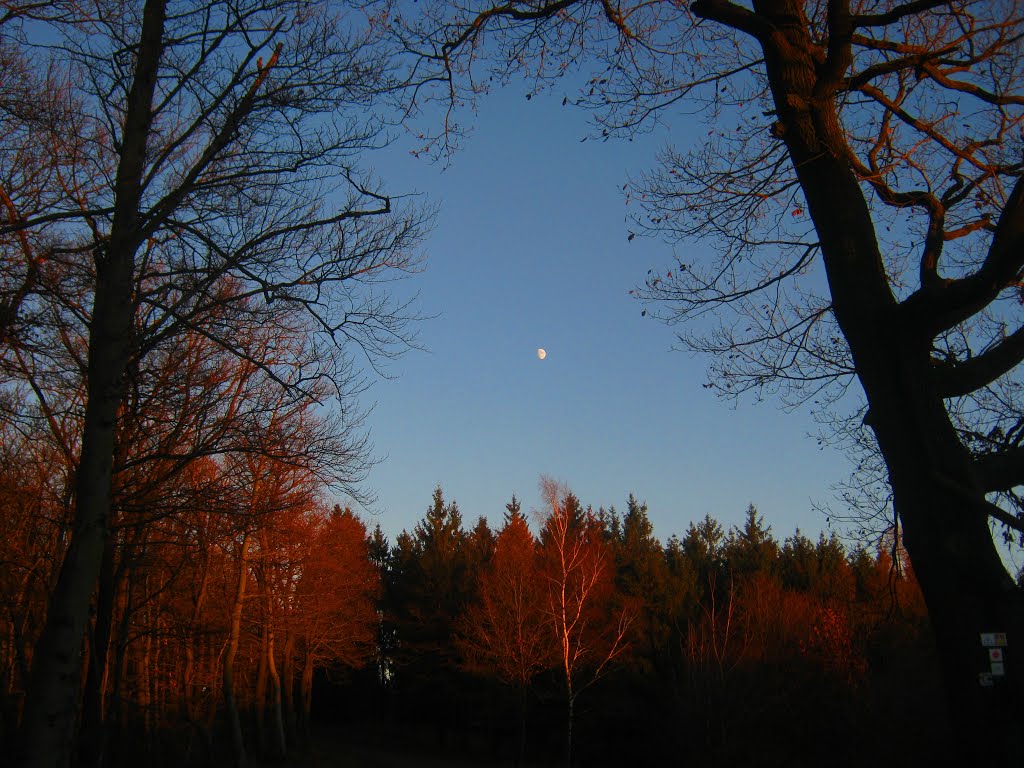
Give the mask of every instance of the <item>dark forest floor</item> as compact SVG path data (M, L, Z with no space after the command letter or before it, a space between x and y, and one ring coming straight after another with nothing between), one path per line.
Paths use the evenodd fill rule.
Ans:
M307 764L309 768L510 768L515 764L511 761L497 762L483 762L479 760L436 757L409 754L405 752L324 743L315 745Z
M308 753L290 757L285 764L256 762L259 768L513 768L517 765L512 759L488 760L481 758L457 757L425 754L412 750L378 744L374 745L354 743L350 734L340 729L321 727L314 730L311 748ZM524 764L523 768L531 768L531 764Z

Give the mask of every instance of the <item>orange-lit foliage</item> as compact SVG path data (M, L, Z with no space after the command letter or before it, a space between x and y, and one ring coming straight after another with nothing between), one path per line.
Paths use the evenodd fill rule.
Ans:
M590 510L584 511L575 496L563 490L550 480L544 480L542 489L548 509L541 531L538 566L544 583L546 617L554 638L556 663L565 689L567 710L566 764L572 765L575 708L578 696L602 676L616 657L622 654L628 645L628 631L634 618L632 613L615 607L614 560L602 525Z
M331 664L362 665L372 649L379 573L367 557L364 526L353 514L322 511L320 500L334 455L331 428L309 405L283 401L257 365L228 357L200 334L190 334L171 350L152 356L153 367L141 372L125 404L115 478L115 511L83 657L82 759L130 760L131 750L152 748L167 734L174 754L199 756L211 749L216 719L223 713L222 681L235 609L239 608L239 629L232 686L239 708L253 712L269 754L282 752L285 730L293 743L299 723L308 723L313 669ZM60 448L60 423L23 408L19 430L6 421L0 451L0 675L4 734L15 732L36 639L45 616L47 596L65 547L70 483L74 468ZM249 587L238 602L238 584L244 569Z
M545 611L545 589L538 566L537 544L514 497L503 525L496 538L493 552L479 574L476 600L468 606L459 623L459 646L468 669L478 674L494 676L504 684L514 686L519 694L519 760L524 759L527 727L527 695L535 676L553 663L555 647L548 617Z
M470 669L495 676L500 680L521 690L529 687L535 675L550 664L554 650L553 637L546 611L544 584L537 566L536 543L524 518L517 512L511 515L498 534L492 559L480 575L477 601L469 605L462 618L460 635L462 649Z
M358 668L374 657L377 621L376 604L380 590L380 572L369 559L366 526L351 510L336 508L329 512L319 511L304 518L302 538L304 553L295 584L294 613L294 632L304 656L306 670L323 665L343 665Z
M62 532L68 513L66 492L67 466L42 430L34 429L25 434L6 425L0 428L0 577L0 693L4 703L0 711L3 731L13 732L17 718L17 708L32 662L32 650L45 614L48 590L65 545Z
M778 546L755 515L727 534L710 516L664 548L653 537L641 505L631 502L628 526L618 528L614 514L595 515L554 486L537 541L516 507L496 536L481 522L470 536L461 530L454 502L444 504L440 492L410 545L371 560L366 528L351 511L323 507L315 467L297 460L318 423L308 411L279 409L277 427L253 433L252 449L155 466L167 458L124 459L124 499L111 540L109 573L102 584L82 670L96 663L98 718L83 712L83 732L104 738L82 742L84 751L103 743L114 762L131 761L134 750L174 745L173 754L196 762L223 738L224 674L236 611L239 623L231 680L243 748L277 754L307 737L314 669L381 661L377 685L391 686L394 650L426 638L436 663L449 664L444 688L392 688L399 703L409 695L413 714L428 700L440 711L487 712L491 700L472 698L492 685L518 690L520 759L551 758L565 722L550 711L559 698L570 708L579 760L600 765L617 754L600 740L603 712L626 713L649 729L675 729L691 754L735 759L739 735L755 727L783 728L782 711L825 722L848 716L854 703L906 691L894 671L915 682L924 607L911 571L893 566L890 540L876 553L846 550L834 539L809 540L797 533ZM6 432L0 460L0 497L8 513L3 516L0 634L5 732L11 733L61 540L63 470L49 439ZM379 604L381 569L405 568L413 578L433 567L431 585L404 595L418 622L459 605L454 638L422 634L423 624L394 624L391 603ZM109 590L109 627L101 644L103 589ZM274 414L266 400L248 404L250 416ZM509 743L515 728L511 697L504 700ZM451 673L459 660L477 680ZM637 643L625 632L642 626L645 640ZM582 716L574 704L585 689L587 706ZM177 418L168 399L161 418ZM390 626L387 644L381 644L380 626ZM547 753L527 753L527 724L533 748ZM442 560L434 547L448 546Z
M853 634L846 611L837 607L817 606L810 630L810 636L804 646L805 653L819 664L826 673L851 686L855 686L867 668L862 651L856 648Z
M601 527L591 512L582 510L577 499L569 492L560 497L557 488L550 486L545 489L550 510L544 519L540 537L539 566L545 593L545 613L554 638L557 663L564 675L564 680L570 700L601 674L609 663L624 650L628 641L627 631L633 618L631 614L615 611L614 562ZM583 673L589 674L585 684L581 686L579 676Z

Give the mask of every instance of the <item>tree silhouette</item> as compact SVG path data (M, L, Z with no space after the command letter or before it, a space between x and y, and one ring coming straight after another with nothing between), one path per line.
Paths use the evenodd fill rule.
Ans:
M461 513L455 500L446 503L442 488L438 487L433 492L431 505L410 536L405 530L398 537L392 553L392 567L387 586L387 601L395 635L393 654L395 687L402 689L417 722L427 722L435 726L437 737L442 743L454 725L449 709L458 701L461 671L455 640L455 629L460 615L474 588L467 579L470 563L467 550L467 534L463 527Z
M767 573L773 570L778 556L778 544L771 535L771 527L765 527L763 518L759 515L755 506L752 504L748 507L742 527L734 527L730 532L725 547L725 555L729 561L731 573L736 576Z
M646 506L630 493L618 536L613 528L610 533L615 562L615 579L623 602L635 615L630 661L641 667L644 676L659 672L667 673L672 633L670 615L675 612L665 601L674 601L680 597L669 588L670 573L664 551L655 537ZM643 669L650 663L651 668Z
M33 339L17 334L30 316L47 318L40 326L77 341L76 374L83 383L82 418L76 437L75 520L36 653L22 721L27 764L66 765L74 746L81 644L110 526L114 459L122 409L134 373L159 344L196 329L235 356L246 358L298 398L351 397L363 387L351 351L356 344L372 366L406 342L409 313L379 289L380 281L416 266L415 248L426 217L416 210L397 211L378 185L355 168L358 151L385 141L377 107L391 84L387 56L373 44L374 25L345 23L345 8L294 2L186 3L151 0L142 6L116 5L91 14L80 4L61 4L53 14L32 3L4 5L3 31L31 23L32 33L3 35L3 57L15 63L20 83L0 107L6 135L16 137L16 151L0 159L2 264L0 282L4 337L16 338L11 355ZM279 357L274 345L255 356L236 341L245 326L276 330L282 338L303 330L308 341L300 358ZM364 454L336 478L354 493L366 467ZM31 345L36 369L46 362L45 348Z
M683 105L705 111L712 129L692 150L666 150L659 168L629 188L641 209L633 226L674 241L701 239L712 248L656 270L639 292L668 323L685 323L713 312L720 324L683 326L679 337L689 348L713 354L710 385L728 395L777 393L790 402L816 401L826 410L856 382L866 396L863 422L884 463L895 509L930 612L961 750L973 761L979 754L1005 758L1020 752L1019 722L1024 713L1024 672L1012 670L994 689L979 684L978 637L990 626L1024 634L1024 598L999 557L990 524L1024 532L1015 490L1021 482L1019 373L1024 347L1019 289L1024 260L1020 246L1024 205L1019 146L1024 103L1019 56L1024 17L1018 3L933 0L868 3L760 0L750 6L723 0L684 3L570 0L548 3L432 4L399 35L424 63L423 81L442 80L451 103L473 95L488 53L497 81L522 70L539 86L589 55L600 66L576 102L592 108L602 135L629 135Z

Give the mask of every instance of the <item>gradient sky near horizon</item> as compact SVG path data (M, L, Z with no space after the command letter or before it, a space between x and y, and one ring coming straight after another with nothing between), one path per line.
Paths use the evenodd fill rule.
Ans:
M709 513L728 527L741 522L748 504L754 503L781 541L798 527L812 538L828 526L813 504L833 502L831 486L849 476L850 464L836 451L817 445L817 426L807 411L783 412L776 402L730 404L704 388L708 359L673 350L674 330L641 314L643 307L627 293L653 269L671 262L671 246L639 236L629 243L623 183L654 164L655 152L671 137L679 144L708 130L691 117L631 142L588 139L587 114L561 103L567 89L525 98L525 90L511 86L482 99L476 115L462 115L474 130L447 168L412 158L400 145L375 154L369 161L392 192L417 191L440 208L436 226L426 243L427 271L397 286L401 292L417 291L422 312L437 316L419 325L419 340L428 352L411 351L388 367L391 380L378 380L364 397L375 405L368 422L380 463L369 475L367 486L379 499L368 518L392 538L422 518L438 485L458 503L468 527L482 514L499 526L506 503L514 493L529 511L540 506L539 479L544 474L568 485L585 504L624 509L630 492L648 505L655 532L662 541ZM699 243L675 247L699 251Z

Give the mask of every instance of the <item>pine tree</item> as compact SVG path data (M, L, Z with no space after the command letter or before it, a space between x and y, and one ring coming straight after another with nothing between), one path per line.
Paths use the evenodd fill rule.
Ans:
M650 673L659 667L663 668L671 636L667 589L668 569L664 553L659 542L654 536L646 504L642 504L630 493L622 521L620 537L613 537L616 566L616 582L624 601L637 616L634 628L635 642L630 655L633 666L641 671Z
M417 718L433 721L443 744L447 729L454 725L452 717L446 714L456 702L459 690L460 659L455 643L455 625L472 590L467 578L469 574L467 536L462 526L462 518L456 502L445 503L442 488L434 490L431 505L410 536L405 532L399 536L393 558L394 566L390 588L396 635L396 672L405 702Z
M743 526L732 528L725 546L725 555L729 565L730 572L736 577L747 577L756 573L769 574L775 570L779 554L778 544L771 534L771 526L765 526L763 517L759 515L755 506L749 504Z

